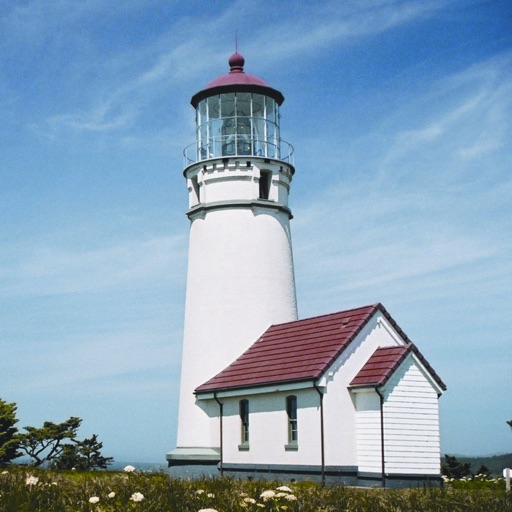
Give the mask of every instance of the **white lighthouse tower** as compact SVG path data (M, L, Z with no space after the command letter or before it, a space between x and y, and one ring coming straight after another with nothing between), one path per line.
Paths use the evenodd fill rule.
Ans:
M177 446L175 450L167 454L168 465L202 469L218 464L220 456L218 406L196 401L194 389L221 371L246 350L272 324L297 320L297 311L290 228L291 212L287 204L294 168L291 161L292 147L280 139L279 108L284 100L284 96L261 79L244 71L244 58L236 51L229 60L230 71L214 80L192 97L191 103L196 112L196 141L185 150L185 175L189 198L190 237Z

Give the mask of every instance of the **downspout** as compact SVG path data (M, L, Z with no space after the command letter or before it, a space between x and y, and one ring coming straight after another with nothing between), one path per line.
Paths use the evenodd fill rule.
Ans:
M381 440L381 471L382 487L384 488L386 487L385 464L385 452L384 429L384 396L376 386L374 391L379 395L380 399L380 418Z
M217 399L217 394L218 393L214 392L214 398L217 403L218 403L219 407L220 430L220 462L219 466L221 478L224 474L223 471L223 403L219 401L218 397Z
M322 486L325 486L325 453L324 430L324 421L323 398L323 394L320 390L316 383L317 382L313 382L313 386L318 393L320 398L320 426L321 456L321 480Z

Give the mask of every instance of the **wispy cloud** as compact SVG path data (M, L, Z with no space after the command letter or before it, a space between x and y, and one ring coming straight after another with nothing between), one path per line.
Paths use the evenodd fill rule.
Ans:
M420 2L384 1L377 0L366 2L346 2L332 1L322 3L322 8L318 9L318 4L310 3L307 8L308 14L299 18L283 13L274 19L275 24L266 24L258 34L254 45L258 50L258 54L266 57L268 62L274 62L276 58L296 60L297 54L307 54L316 52L320 48L328 48L335 45L353 43L361 38L373 36L404 25L418 19L429 17L440 11L450 4L450 1L437 0ZM252 4L252 9L258 9L257 5Z
M328 189L310 200L309 205L294 207L296 218L293 225L299 289L308 289L308 302L317 294L321 299L321 307L347 294L368 298L372 301L384 296L417 295L442 298L469 290L485 289L485 293L500 293L512 284L512 266L501 263L512 256L512 241L505 235L512 227L510 162L506 141L512 134L512 54L504 54L427 85L425 94L406 105L376 131L365 137L364 142L372 146L371 153L365 154L365 144L355 143L352 158L367 170L354 181L343 175L337 181L330 179ZM333 158L332 154L319 153L322 158ZM489 286L480 278L486 274Z
M113 131L129 128L156 96L171 95L190 79L203 80L210 70L217 69L221 54L224 63L226 50L224 41L210 38L211 34L227 34L243 20L256 19L263 10L268 14L268 6L262 6L260 2L245 2L228 3L225 10L215 15L201 20L201 31L195 30L196 21L190 19L180 20L179 24L171 24L167 33L161 35L156 41L112 55L97 55L97 60L102 62L102 69L112 68L118 71L114 74L106 72L104 82L96 85L100 95L95 97L88 94L88 103L79 111L60 113L47 117L47 125L51 133L67 129L97 132ZM267 17L265 25L259 28L246 43L248 49L260 55L263 68L296 58L299 53L317 51L319 47L351 41L356 38L367 37L395 28L419 18L429 16L446 6L447 2L437 1L419 3L387 2L375 1L362 5L358 3L341 4L337 1L323 4L321 9L309 7L310 17L297 19L284 13L289 7L272 4L272 9L281 14ZM85 64L91 68L99 64L93 60Z
M429 92L400 109L386 125L393 135L387 139L392 141L384 155L380 166L381 180L403 172L407 170L402 161L408 159L409 165L416 160L424 170L426 164L430 167L429 176L444 181L458 177L470 169L470 161L483 157L494 156L503 157L501 149L505 149L507 139L512 130L510 119L512 115L512 53L505 53L498 57L479 63L430 85ZM497 169L486 169L481 178L488 178L488 172L495 173ZM414 127L400 130L400 126L409 125L415 123ZM483 169L486 163L480 160Z
M42 390L58 392L59 388L72 386L89 386L85 383L96 383L112 377L139 373L172 367L176 370L179 365L181 351L178 344L169 344L169 337L179 337L179 332L160 331L150 326L143 330L124 330L115 324L112 331L102 334L95 332L93 336L79 334L70 329L67 336L58 341L40 340L41 348L37 351L31 350L31 346L3 346L4 357L11 362L10 385L22 387L25 393L36 390ZM16 375L23 379L23 367L33 368L30 382L19 382Z
M165 282L178 278L184 271L183 266L185 259L186 242L184 236L167 237L161 236L144 241L135 240L110 247L80 252L65 250L57 246L38 245L19 248L3 248L9 251L9 257L4 259L4 268L0 270L0 288L4 295L45 295L74 293L120 287L136 286L142 282L154 281Z

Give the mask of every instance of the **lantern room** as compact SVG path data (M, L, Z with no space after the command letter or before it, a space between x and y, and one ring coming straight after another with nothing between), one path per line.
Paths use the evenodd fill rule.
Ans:
M279 116L279 107L285 99L280 92L272 88L263 79L244 72L244 57L236 52L229 59L230 71L209 83L204 89L193 96L191 102L196 111L196 141L185 149L185 166L201 161L221 157L249 156L281 160L290 163L293 147L280 139Z

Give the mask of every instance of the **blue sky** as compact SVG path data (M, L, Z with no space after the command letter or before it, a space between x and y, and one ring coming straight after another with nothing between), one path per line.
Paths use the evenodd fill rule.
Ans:
M296 171L291 191L292 228L299 309L301 318L381 301L446 382L449 391L441 398L442 452L473 455L512 452L510 381L512 370L512 32L512 6L509 1L250 1L179 2L148 0L29 0L0 2L0 398L18 403L19 427L82 416L81 437L98 433L106 454L119 460L161 462L175 443L188 236L182 149L194 140L194 114L189 99L209 81L228 70L227 61L234 48L235 29L248 72L262 77L286 96L281 112L282 137L294 145Z

